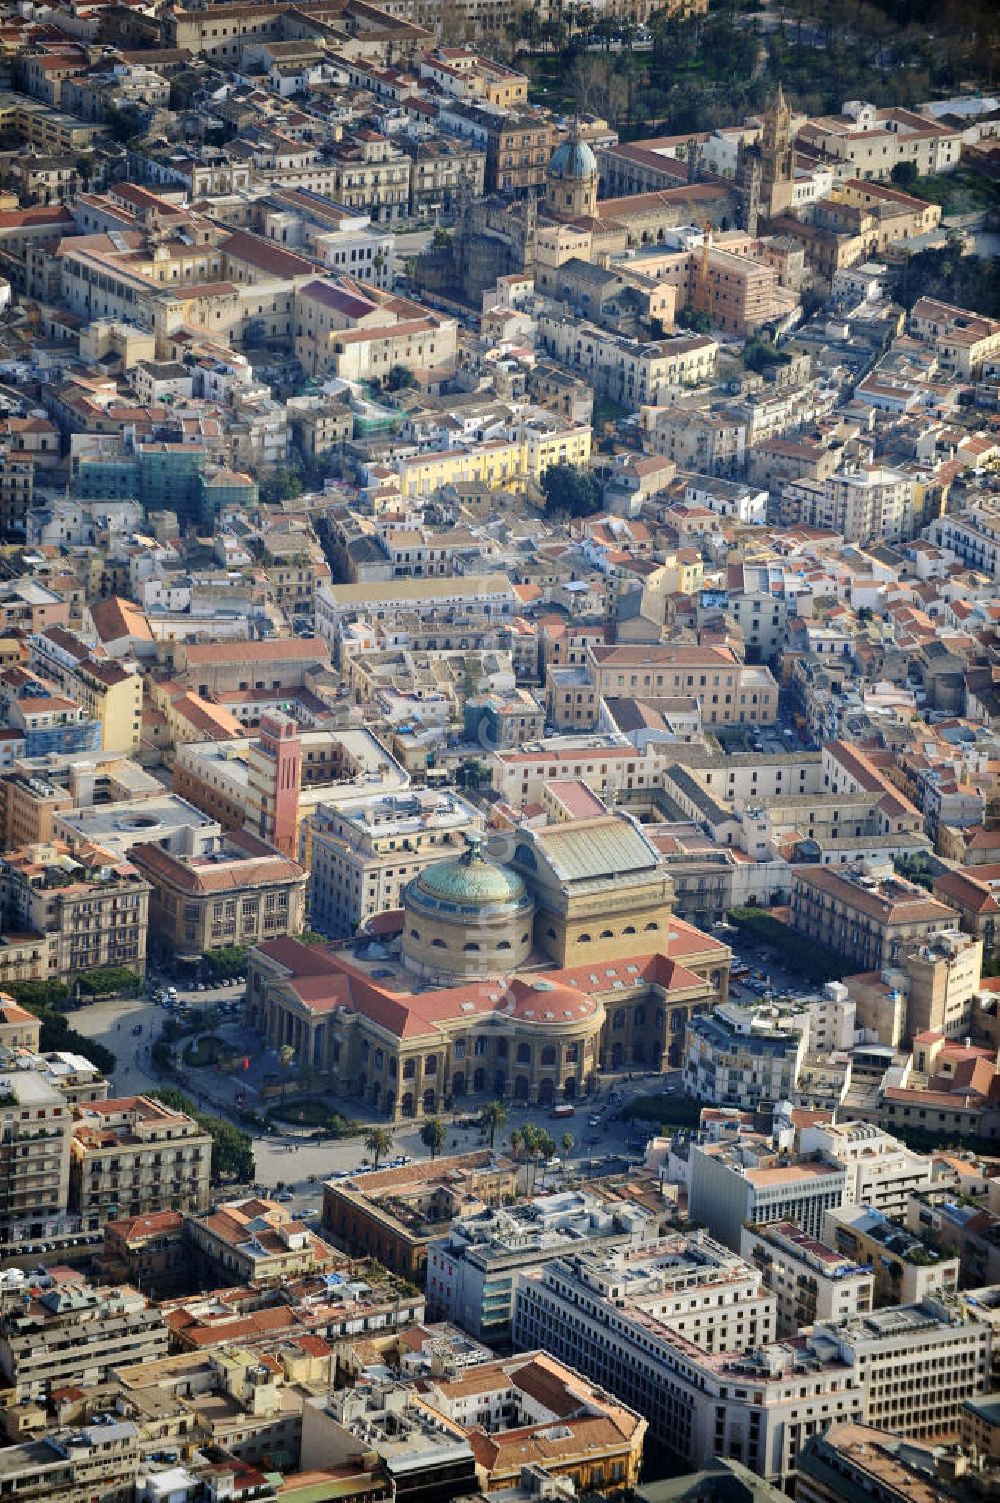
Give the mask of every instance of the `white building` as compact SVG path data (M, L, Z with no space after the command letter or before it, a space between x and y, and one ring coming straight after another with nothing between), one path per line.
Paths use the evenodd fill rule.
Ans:
M842 1420L857 1420L915 1440L944 1437L956 1429L963 1400L989 1390L991 1350L989 1324L965 1318L956 1299L936 1300L819 1324L802 1342L757 1342L751 1351L713 1355L696 1337L676 1330L672 1315L637 1305L614 1262L570 1257L519 1278L515 1298L513 1342L524 1349L543 1344L554 1356L601 1384L648 1417L651 1435L695 1471L719 1455L736 1458L766 1480L788 1485L794 1478L799 1450L807 1438ZM715 1312L706 1311L711 1329Z
M903 1217L910 1194L929 1185L932 1179L932 1162L931 1157L914 1152L882 1129L868 1122L850 1121L803 1128L799 1138L802 1153L820 1152L831 1162L843 1167L845 1174L844 1205L868 1205L888 1216Z
M577 1252L597 1251L610 1244L639 1243L652 1238L658 1220L638 1205L613 1206L586 1191L578 1190L534 1197L529 1205L498 1209L454 1223L445 1236L428 1245L426 1285L428 1318L454 1321L471 1334L493 1343L509 1339L517 1274L537 1268L565 1252L570 1238Z
M765 1102L775 1102L794 1095L801 1064L806 1052L808 1033L806 1020L775 1008L726 1003L690 1020L685 1040L684 1092L707 1103L751 1109Z
M476 810L455 793L410 789L398 794L377 793L346 810L332 803L321 804L311 816L312 858L309 891L311 925L335 939L353 934L359 924L379 913L401 907L403 887L429 864L465 848L464 834L480 831L482 822Z
M711 1233L731 1249L740 1248L744 1223L791 1222L818 1240L826 1211L844 1202L847 1173L844 1167L819 1157L797 1160L772 1151L759 1140L691 1145L690 1158L689 1216L694 1223L706 1225Z

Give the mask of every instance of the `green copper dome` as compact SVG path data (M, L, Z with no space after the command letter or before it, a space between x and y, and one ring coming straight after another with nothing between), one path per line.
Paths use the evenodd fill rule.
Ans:
M469 837L469 847L461 856L437 862L426 868L407 888L406 903L413 902L420 907L445 911L518 909L530 901L526 886L518 874L509 868L484 859L479 838Z

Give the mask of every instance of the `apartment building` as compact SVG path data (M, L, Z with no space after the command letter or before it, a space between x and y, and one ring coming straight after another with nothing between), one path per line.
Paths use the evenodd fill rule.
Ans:
M734 1250L741 1246L743 1226L790 1222L814 1239L820 1240L825 1212L844 1203L847 1176L844 1167L818 1158L791 1160L772 1151L764 1140L692 1144L689 1159L689 1215L693 1221L707 1226L712 1235Z
M29 645L29 667L57 686L80 705L86 717L100 725L100 749L106 752L135 753L140 743L143 690L143 679L138 667L95 655L84 641L63 626L55 625L33 636Z
M82 1427L54 1429L38 1437L3 1447L1 1465L3 1491L25 1503L89 1503L96 1497L103 1503L128 1503L134 1498L140 1460L139 1429L133 1422L107 1419L102 1423L87 1424Z
M819 1152L831 1161L843 1166L846 1174L844 1204L871 1207L888 1216L902 1216L905 1212L910 1195L928 1186L934 1176L931 1156L916 1153L874 1124L860 1120L805 1126L798 1137L802 1153Z
M846 542L864 545L877 541L899 543L913 538L917 519L914 508L916 484L911 475L883 466L870 466L853 470L840 471L825 478L824 489L829 524Z
M905 108L878 108L864 101L847 101L839 115L816 117L804 123L798 133L798 139L806 148L848 165L853 177L863 180L890 180L894 166L902 163L914 164L919 176L956 170L961 157L962 141L960 130L948 128Z
M871 1311L875 1303L875 1275L862 1259L847 1255L808 1235L793 1224L780 1222L769 1225L743 1227L740 1251L746 1262L759 1269L766 1285L776 1298L776 1333L779 1339L796 1337L802 1327L814 1325L818 1321L836 1321Z
M446 646L451 625L457 632L456 617L473 612L495 624L512 619L517 612L518 601L511 582L504 573L426 579L396 579L384 582L355 585L321 585L316 594L316 628L334 652L341 648L344 629L349 622L362 618L390 630L408 615L428 625L440 625L440 638L433 637L427 647Z
M774 724L778 709L778 687L768 667L743 664L729 647L710 647L685 644L645 645L607 645L589 644L586 662L587 677L601 697L632 693L651 698L696 696L704 724Z
M349 380L384 378L397 365L428 374L446 375L454 368L458 325L453 318L431 312L421 305L396 298L387 306L373 288L370 297L332 280L311 280L297 290L295 301L294 350L309 375L337 375Z
M87 1228L99 1227L106 1220L166 1210L200 1210L209 1202L212 1140L190 1117L144 1095L87 1102L75 1107L69 1171L69 1204Z
M12 1056L0 1061L0 1243L7 1246L21 1239L43 1236L46 1227L62 1219L68 1203L72 1114L69 1101L47 1072L19 1066Z
M409 1278L423 1278L429 1246L439 1239L449 1221L492 1206L498 1206L516 1195L518 1168L512 1159L484 1149L440 1158L433 1167L420 1162L374 1172L355 1179L327 1181L324 1188L323 1227L352 1254L377 1257L383 1265Z
M752 1110L763 1104L793 1098L807 1046L808 1032L805 1026L795 1027L792 1019L784 1027L766 1011L729 1002L691 1020L685 1035L684 1092L711 1105L726 1105Z
M332 803L320 804L311 818L311 867L309 881L310 924L333 938L347 937L372 916L401 906L403 888L427 866L452 852L465 849L465 835L479 832L482 819L475 809L456 793L413 789L397 794L378 794L346 810Z
M906 958L906 1036L912 1038L928 1030L952 1039L963 1038L970 1033L981 979L985 939L957 931L947 931L931 944L918 947ZM961 870L944 875L934 884L934 896L961 911L964 930L971 927L961 901L969 888Z
M613 1493L638 1485L647 1420L609 1396L584 1377L561 1364L542 1349L480 1364L454 1376L432 1377L424 1389L424 1403L447 1420L478 1432L473 1443L484 1487L490 1492L521 1486L525 1469L540 1464L549 1477L563 1479L584 1494L597 1486ZM558 1453L551 1452L552 1426L558 1427Z
M893 874L891 868L872 870L862 863L846 870L815 866L792 869L791 927L840 955L858 971L878 971L901 963L908 954L956 926L956 912L918 886Z
M252 1198L224 1203L203 1214L188 1216L185 1226L187 1240L210 1282L224 1281L251 1284L257 1287L287 1286L290 1281L322 1272L338 1263L339 1257L327 1243L303 1226L286 1207L264 1198Z
M129 859L150 886L149 909L151 929L158 952L172 960L196 961L209 951L234 945L249 945L286 934L297 935L304 928L308 873L295 859L245 831L222 832L209 826L209 831L186 829L180 849L164 850L161 845L146 841L132 846Z
M666 401L681 387L710 381L714 373L718 347L716 340L704 335L681 335L645 344L590 324L545 312L538 317L538 339L541 347L559 362L583 373L595 389L632 410Z
M117 1367L166 1356L168 1336L161 1309L150 1305L139 1291L127 1285L114 1288L95 1288L80 1277L58 1284L29 1285L26 1293L5 1296L6 1303L0 1310L0 1371L16 1400L45 1399L58 1387L106 1382Z
M105 966L125 965L143 976L146 963L149 885L133 866L116 860L95 846L73 852L63 841L25 847L7 853L0 861L0 894L5 928L45 936L40 948L38 979L57 977L70 982L86 971Z
M442 1237L428 1246L426 1266L426 1287L429 1318L453 1320L467 1332L495 1346L510 1341L515 1287L518 1274L540 1267L565 1251L570 1236L578 1253L615 1249L627 1241L655 1240L656 1217L632 1202L609 1202L584 1190L541 1195L530 1204L500 1209L455 1222Z
M930 346L945 370L961 378L976 379L986 361L993 361L1000 353L1000 320L991 319L928 297L922 297L914 304L909 317L909 331L915 338Z
M400 491L404 498L434 496L442 487L475 482L489 489L523 492L530 482L539 483L546 470L559 463L586 467L591 456L592 432L590 424L580 424L537 408L530 414L508 425L503 435L469 447L460 445L442 450L420 452L396 461Z
M874 1280L874 1302L881 1307L915 1303L936 1294L954 1292L958 1287L961 1260L958 1256L947 1257L938 1249L904 1227L899 1219L891 1219L881 1211L862 1204L846 1205L826 1212L823 1234L824 1242L842 1254L869 1266Z

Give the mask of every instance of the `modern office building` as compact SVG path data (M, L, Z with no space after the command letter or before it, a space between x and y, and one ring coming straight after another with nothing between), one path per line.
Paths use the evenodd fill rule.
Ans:
M846 1187L846 1169L816 1155L798 1159L737 1142L722 1142L691 1146L688 1207L691 1220L708 1228L712 1235L734 1250L741 1246L743 1225L791 1222L814 1239L820 1239L825 1211L843 1203Z

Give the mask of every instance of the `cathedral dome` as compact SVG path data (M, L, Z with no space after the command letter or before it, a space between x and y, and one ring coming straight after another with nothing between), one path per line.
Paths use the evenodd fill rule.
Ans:
M454 913L461 910L478 911L485 909L496 911L519 908L528 900L527 890L521 877L510 868L484 859L477 841L473 841L461 856L433 863L418 876L407 892L407 901L413 901L422 908Z
M564 181L579 181L588 179L597 175L598 167L594 152L588 144L577 136L573 136L560 144L554 152L549 165L548 172L550 177Z
M535 903L524 881L514 870L484 858L479 839L469 837L469 848L459 857L432 863L406 886L403 896L404 924L402 941L404 964L413 972L440 980L460 976L504 976L524 965L531 952Z

